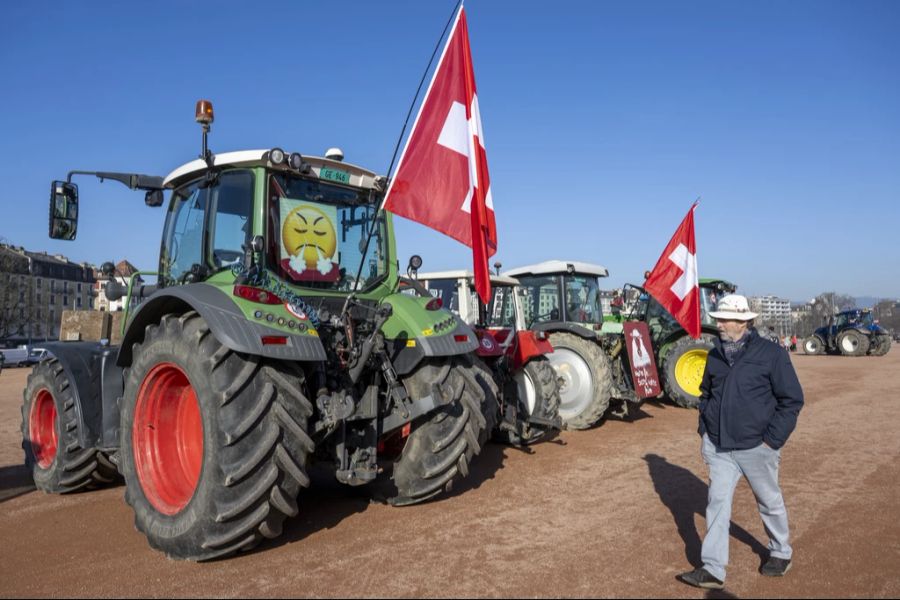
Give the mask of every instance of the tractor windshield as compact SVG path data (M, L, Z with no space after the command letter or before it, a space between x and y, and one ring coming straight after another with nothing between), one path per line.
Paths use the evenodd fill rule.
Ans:
M525 290L523 298L523 309L525 325L529 328L540 323L560 320L560 302L559 277L555 275L548 276L540 275L538 276L524 276L519 278L521 288Z
M673 316L652 296L648 296L648 302L645 315L645 320L651 332L652 340L657 341L665 339L672 333L681 327Z
M493 328L516 329L516 317L515 294L516 288L508 285L503 286L494 284L493 289L493 295L487 313L487 326Z
M379 217L366 257L362 255L367 233L372 226L376 208L371 202L368 191L321 182L284 173L272 173L269 178L267 206L268 214L268 265L286 282L299 286L343 291L366 290L381 282L387 273L387 237L383 218ZM361 264L360 282L354 281Z
M595 324L603 322L599 289L596 277L579 275L566 275L565 280L566 304L566 320L571 322Z
M173 193L167 215L160 257L160 282L163 286L201 281L210 275L224 269L229 269L240 262L250 233L254 178L252 172L247 170L234 170L221 173L212 184L200 179L182 186Z
M701 285L700 289L701 311L701 320L702 324L714 327L716 326L716 321L709 313L716 310L718 301L721 295L715 288L703 287Z

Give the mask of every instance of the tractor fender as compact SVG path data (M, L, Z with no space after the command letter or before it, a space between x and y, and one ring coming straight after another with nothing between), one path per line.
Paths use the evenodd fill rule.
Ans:
M543 331L549 333L558 331L571 333L588 340L597 341L599 332L579 324L568 322L548 322L544 323L534 324L531 328L532 331Z
M97 447L110 449L118 447L119 410L116 400L122 394L123 384L122 369L114 363L118 348L98 342L50 342L42 344L42 348L47 349L65 371L68 379L73 388L72 393L76 415L82 425L78 428L79 442L84 449Z
M147 325L159 323L164 315L172 313L180 314L192 310L200 314L217 340L231 350L242 353L289 361L326 361L325 349L317 336L305 335L292 335L248 320L229 296L216 287L205 283L198 283L160 289L140 305L129 323L118 354L116 365L128 367L132 361L132 346L143 341ZM263 345L262 337L273 335L288 337L288 344Z
M411 339L401 337L385 341L393 366L398 374L403 375L410 373L425 357L444 356L452 356L469 353L477 349L480 345L477 335L467 324L457 318L457 327L452 331L442 336L421 336Z
M512 366L514 371L524 368L527 363L534 358L543 356L553 352L552 345L545 336L542 340L536 336L534 331L530 330L514 332L516 340L513 357L513 362Z

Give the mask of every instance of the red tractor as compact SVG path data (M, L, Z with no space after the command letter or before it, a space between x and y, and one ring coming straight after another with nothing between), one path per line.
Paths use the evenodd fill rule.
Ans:
M490 368L500 393L495 436L514 445L524 445L539 441L561 429L562 423L558 412L560 400L559 383L555 372L546 356L554 351L546 333L529 330L526 326L521 305L521 290L516 279L498 275L491 275L492 298L488 306L481 303L475 291L473 274L469 271L458 270L419 274L415 283L473 327L480 343L476 353Z

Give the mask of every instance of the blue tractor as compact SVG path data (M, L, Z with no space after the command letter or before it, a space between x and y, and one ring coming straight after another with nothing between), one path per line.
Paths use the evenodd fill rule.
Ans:
M828 325L819 328L802 343L805 354L839 354L847 356L884 355L889 351L892 342L890 334L876 323L870 309L853 309L840 312L829 320Z

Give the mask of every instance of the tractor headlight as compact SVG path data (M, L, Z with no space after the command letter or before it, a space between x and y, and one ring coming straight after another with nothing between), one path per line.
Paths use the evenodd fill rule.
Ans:
M269 161L275 165L279 165L285 162L286 157L285 153L282 149L278 148L273 148L269 153Z

